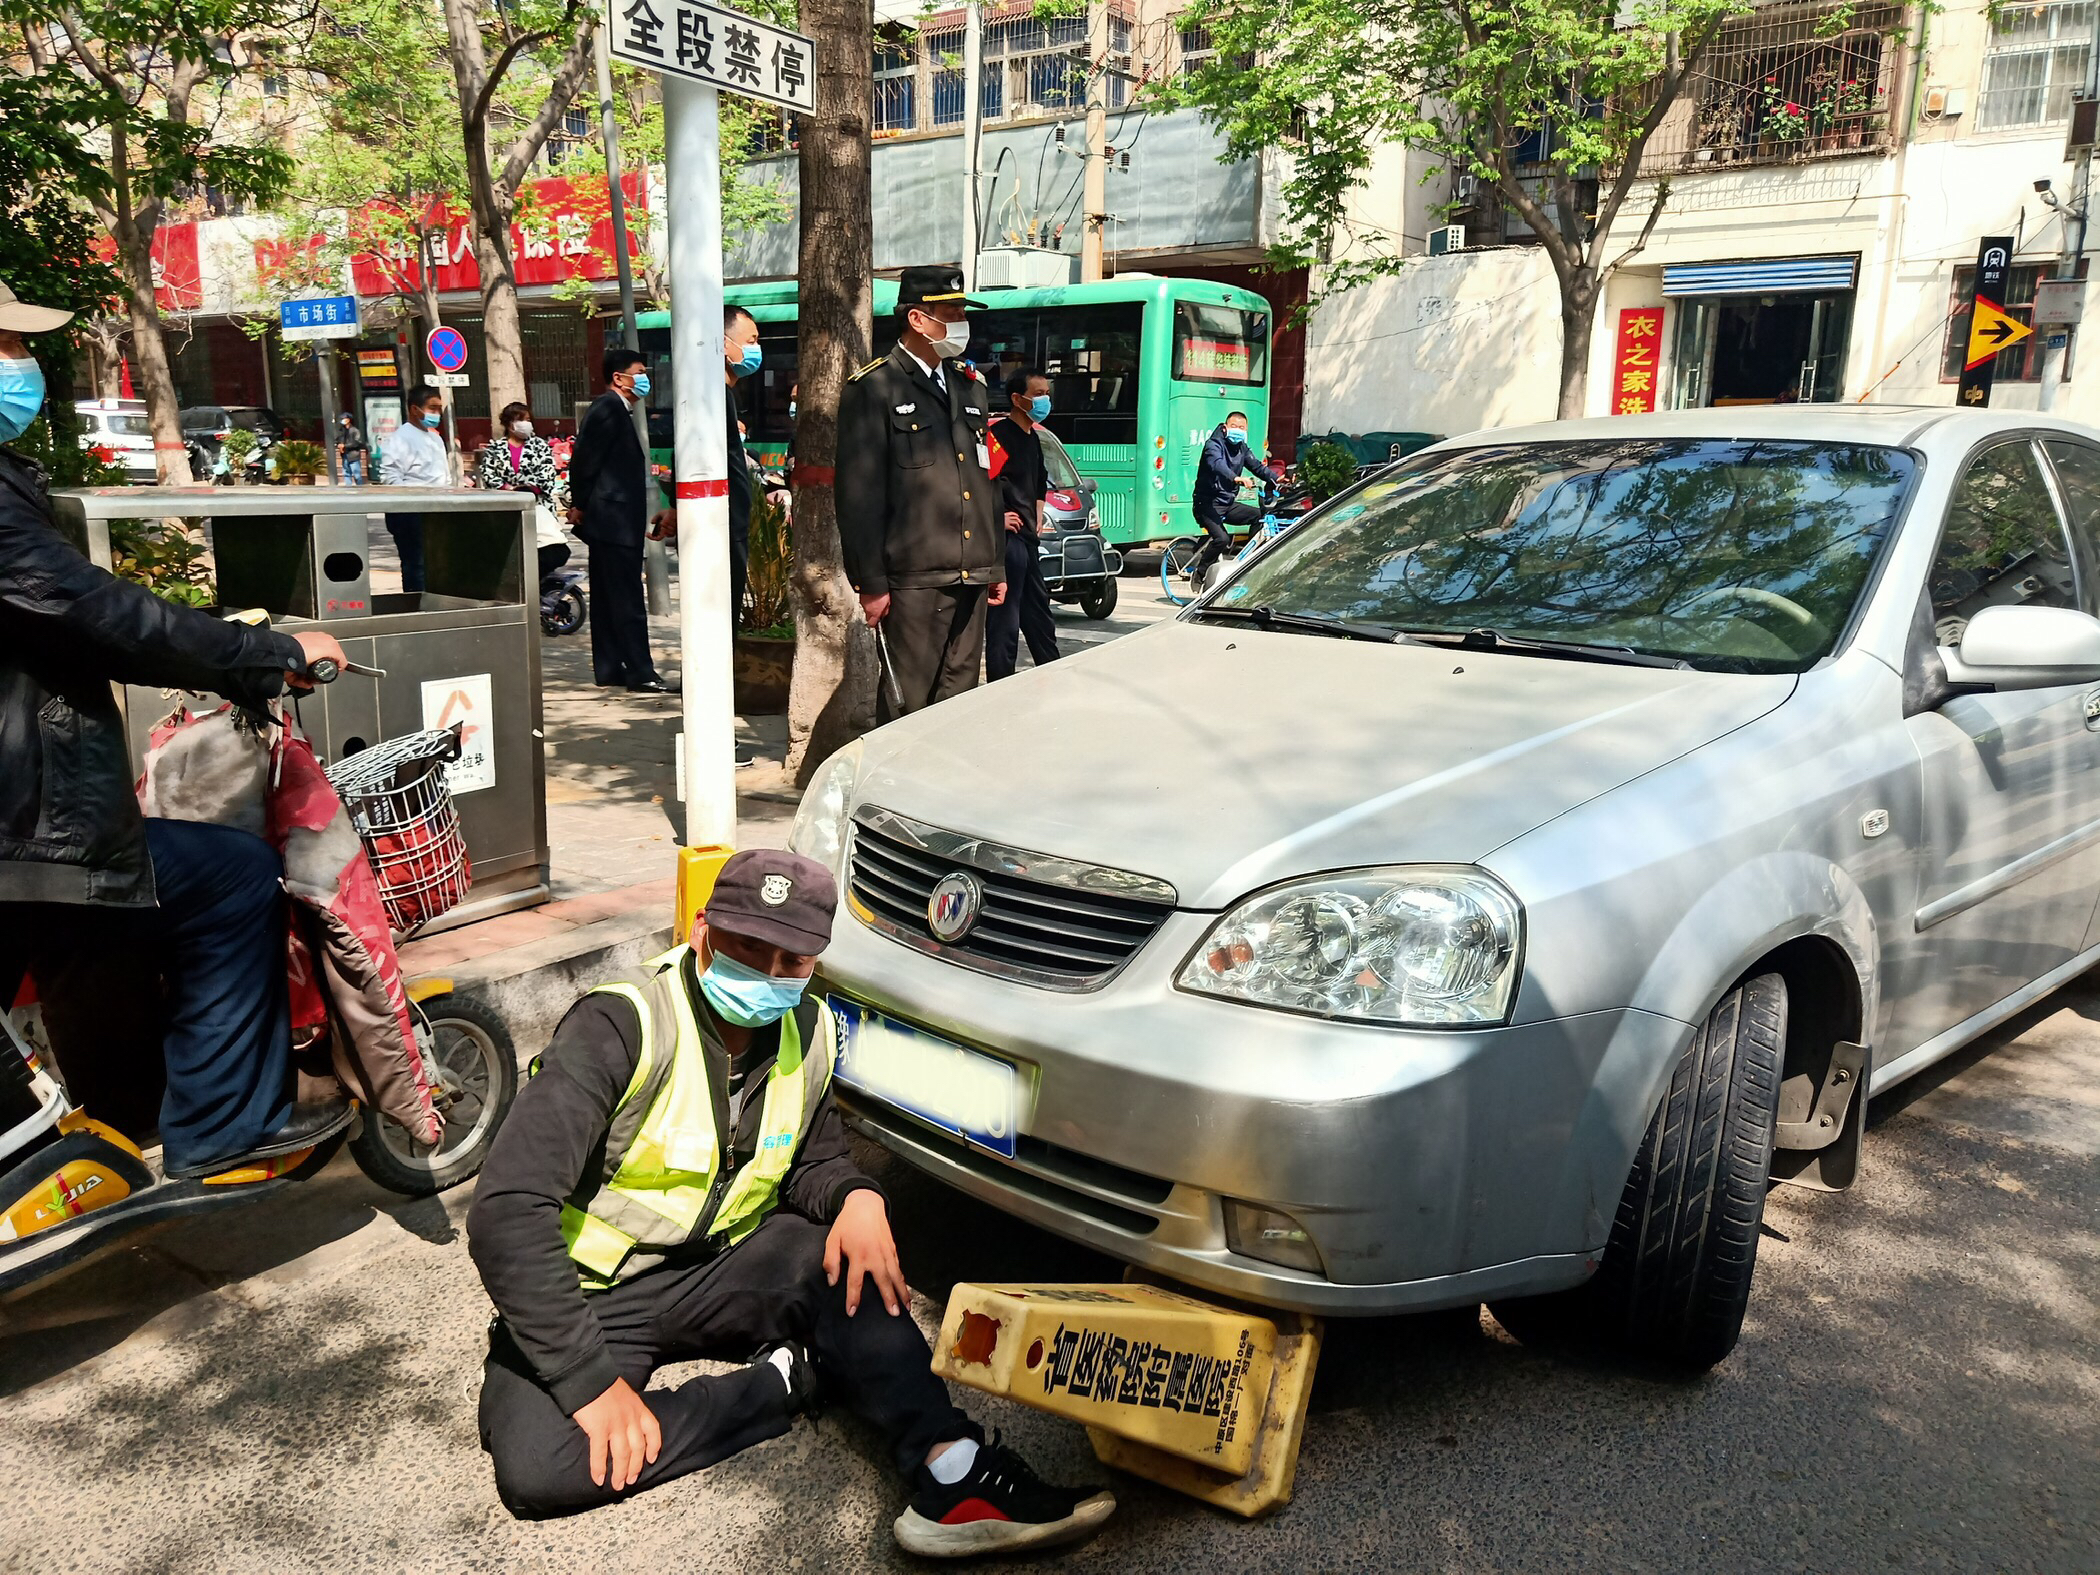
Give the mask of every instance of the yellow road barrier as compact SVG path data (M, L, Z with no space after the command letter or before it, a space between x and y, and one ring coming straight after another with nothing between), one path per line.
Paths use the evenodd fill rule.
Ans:
M1317 1320L1228 1308L1149 1284L961 1286L952 1291L932 1364L941 1376L1084 1424L1100 1460L1247 1517L1262 1514L1288 1503L1320 1339Z
M704 908L722 868L734 850L725 846L712 845L699 847L683 847L678 850L675 881L673 945L683 944L689 940L693 920Z

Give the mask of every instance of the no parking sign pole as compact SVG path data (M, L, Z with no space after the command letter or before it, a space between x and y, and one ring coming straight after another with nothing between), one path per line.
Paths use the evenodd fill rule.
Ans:
M729 594L729 522L722 328L723 273L718 152L718 87L804 113L814 112L814 44L809 38L698 0L607 0L611 56L660 76L665 112L668 272L673 301L674 483L679 559L686 846L734 845L736 831L732 612Z

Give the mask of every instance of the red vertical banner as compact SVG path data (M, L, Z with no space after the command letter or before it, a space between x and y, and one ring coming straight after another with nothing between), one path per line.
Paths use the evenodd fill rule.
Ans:
M1660 349L1665 311L1664 307L1621 308L1618 318L1610 409L1611 414L1636 414L1653 412L1657 407L1657 393L1660 370Z

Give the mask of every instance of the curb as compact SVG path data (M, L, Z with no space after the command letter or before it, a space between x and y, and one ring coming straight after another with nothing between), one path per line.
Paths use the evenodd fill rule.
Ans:
M455 992L490 1007L508 1024L522 1064L542 1051L562 1017L581 993L671 947L671 925L661 913L619 914L552 936L447 967L434 967L421 972L452 978Z

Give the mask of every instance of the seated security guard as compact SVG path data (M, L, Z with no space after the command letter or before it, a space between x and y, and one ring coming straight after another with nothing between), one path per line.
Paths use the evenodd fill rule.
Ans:
M665 1482L782 1434L828 1392L882 1432L913 1495L893 1529L904 1549L928 1557L1003 1552L1077 1539L1097 1528L1115 1508L1108 1492L1051 1487L953 1406L912 1317L881 1190L854 1165L829 1087L836 1046L833 1015L803 992L833 924L836 884L822 865L788 852L743 851L727 861L691 939L627 980L590 991L565 1016L495 1143L468 1219L471 1253L496 1308L480 1404L480 1432L503 1502L520 1517L572 1513ZM751 1360L740 1370L647 1392L655 1367L699 1355Z

